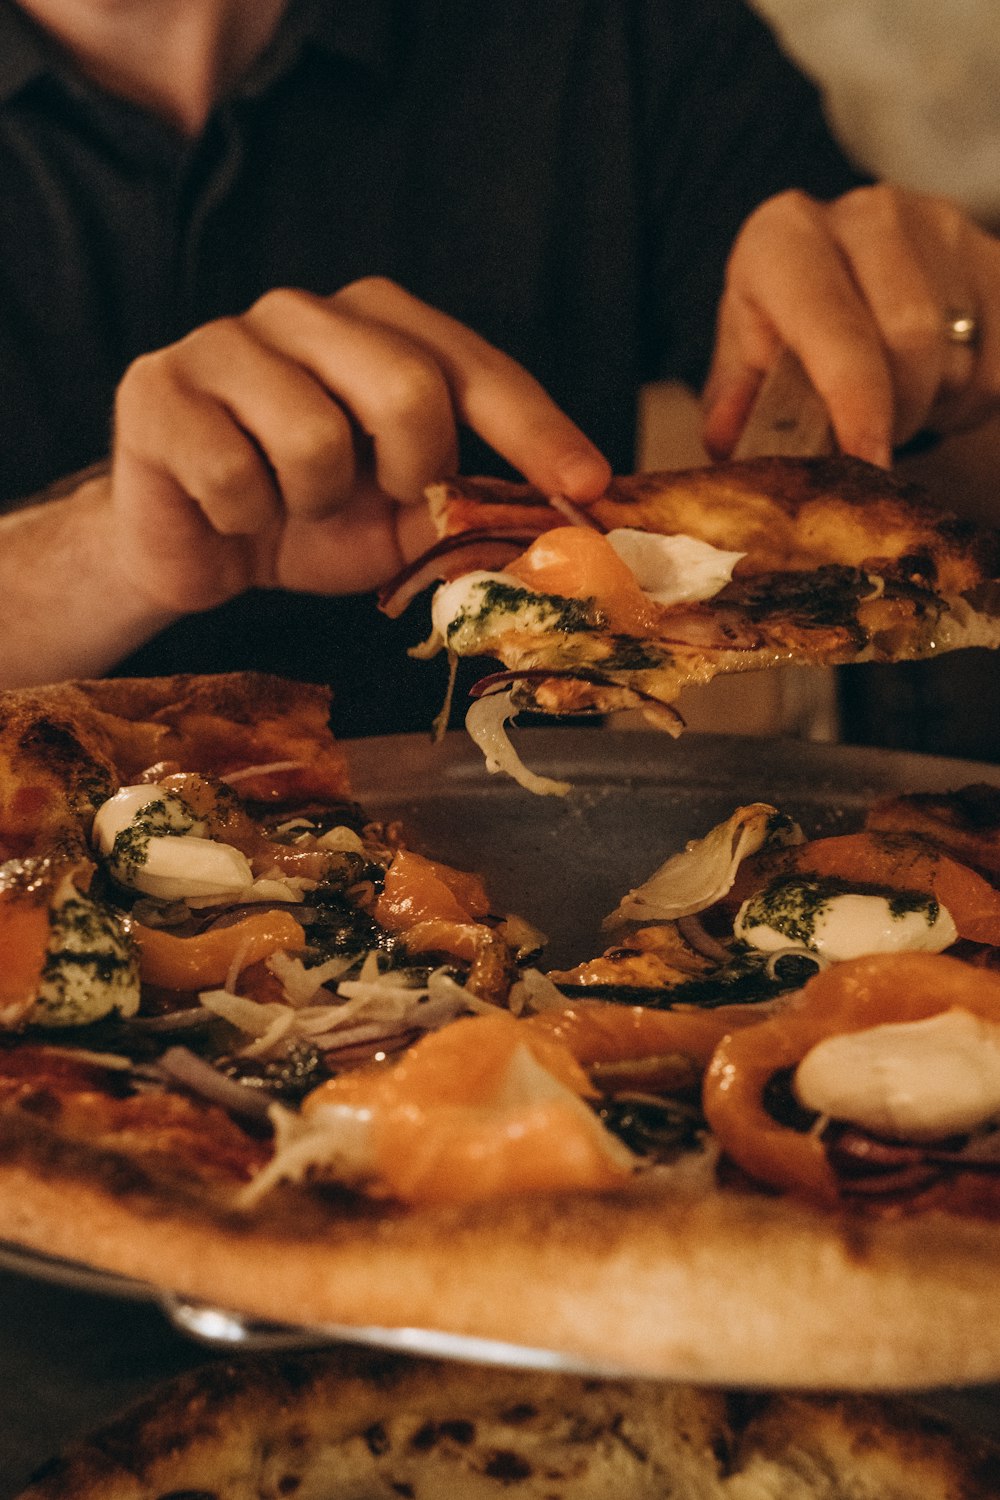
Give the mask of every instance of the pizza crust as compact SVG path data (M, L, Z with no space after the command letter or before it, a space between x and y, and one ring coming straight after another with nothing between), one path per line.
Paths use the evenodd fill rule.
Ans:
M55 843L78 843L86 834L98 805L116 789L160 761L182 769L220 775L235 768L282 763L298 766L287 773L288 798L301 801L310 795L332 800L349 796L345 756L328 731L330 692L324 687L251 672L210 676L85 680L0 693L0 852L48 854ZM249 797L257 789L251 780L240 788ZM260 786L261 795L275 799L272 786Z
M480 1500L513 1494L527 1500L625 1500L908 1500L985 1500L998 1494L996 1453L986 1442L959 1435L910 1405L860 1398L737 1395L653 1382L606 1382L537 1373L366 1356L350 1349L208 1366L163 1388L51 1465L19 1500L162 1500L168 1495L203 1500L250 1500L291 1495L300 1500L365 1500L405 1496L419 1500Z
M0 1238L148 1283L164 1294L214 1305L260 1320L331 1328L391 1340L393 1330L413 1328L552 1351L570 1367L718 1384L895 1390L990 1380L1000 1376L1000 1328L994 1315L1000 1246L996 1225L937 1214L870 1222L751 1192L718 1191L690 1160L676 1175L656 1170L624 1192L518 1199L467 1207L416 1210L337 1193L325 1198L279 1189L250 1220L145 1179L136 1163L89 1159L85 1149L48 1142L43 1150L0 1155Z

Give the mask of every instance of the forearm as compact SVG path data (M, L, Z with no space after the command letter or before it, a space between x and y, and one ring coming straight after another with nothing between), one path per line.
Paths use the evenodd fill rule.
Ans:
M107 473L91 471L48 492L54 497L28 504L0 518L0 687L10 687L101 674L177 617L143 593L139 580L127 577L118 566Z

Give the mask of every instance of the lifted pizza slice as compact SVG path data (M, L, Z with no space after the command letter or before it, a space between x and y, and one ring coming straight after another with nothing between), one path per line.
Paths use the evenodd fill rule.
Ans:
M397 614L428 581L441 580L432 603L433 633L427 649L445 648L456 657L489 657L503 665L476 685L468 727L492 760L517 769L503 743L503 721L523 708L561 715L636 709L675 735L684 727L674 705L682 690L725 674L793 664L823 666L927 657L964 647L1000 645L1000 534L938 511L916 488L858 460L765 458L702 469L619 478L585 511L523 486L483 480L455 481L429 491L441 540L386 591L382 607ZM527 777L535 791L565 790L564 784Z

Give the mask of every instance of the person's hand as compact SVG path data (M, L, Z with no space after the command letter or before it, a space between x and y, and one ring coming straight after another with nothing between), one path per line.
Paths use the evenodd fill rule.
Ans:
M731 252L719 314L715 353L703 396L705 442L712 455L725 457L736 443L764 374L774 365L783 346L794 350L827 405L838 444L843 451L888 466L894 448L923 431L948 432L974 426L1000 408L1000 241L980 229L950 201L882 185L857 189L827 204L792 190L766 201L745 221ZM971 318L971 341L960 342L961 325Z
M427 509L419 503L426 485L455 471L460 423L474 430L530 481L583 502L600 494L611 476L606 461L523 368L470 330L382 278L368 278L326 298L291 290L272 290L243 315L206 324L173 346L135 361L118 388L111 470L112 534L118 564L162 608L180 613L209 608L254 585L331 593L360 591L376 586L431 539Z

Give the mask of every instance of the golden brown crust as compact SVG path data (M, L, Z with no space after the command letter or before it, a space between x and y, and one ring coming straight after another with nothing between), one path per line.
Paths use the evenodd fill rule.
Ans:
M354 1328L417 1328L556 1351L573 1365L700 1382L891 1390L994 1379L1000 1374L1000 1329L993 1315L1000 1251L996 1224L932 1213L900 1221L866 1221L766 1195L717 1187L711 1162L689 1157L676 1169L656 1169L620 1193L510 1199L471 1207L415 1209L334 1192L322 1196L283 1189L245 1218L187 1184L162 1182L125 1157L45 1138L12 1140L7 1129L0 1161L0 1239L144 1281L185 1299L225 1306L255 1319Z
M682 1385L609 1381L373 1356L347 1350L208 1366L168 1385L49 1465L20 1500L159 1500L167 1494L209 1500L256 1500L265 1495L411 1495L426 1500L480 1500L505 1494L532 1500L646 1500L845 1500L987 1500L1000 1494L997 1450L908 1405L884 1400L786 1395L740 1396Z
M683 532L726 550L747 552L736 576L814 568L832 563L854 568L876 560L925 559L932 565L929 578L945 593L961 592L1000 576L1000 531L978 527L932 505L917 486L852 458L789 459L767 457L700 468L617 477L589 510L605 527L630 526L666 534ZM467 529L540 531L564 521L533 487L489 480L461 479L432 487L431 499L440 535L454 536Z

